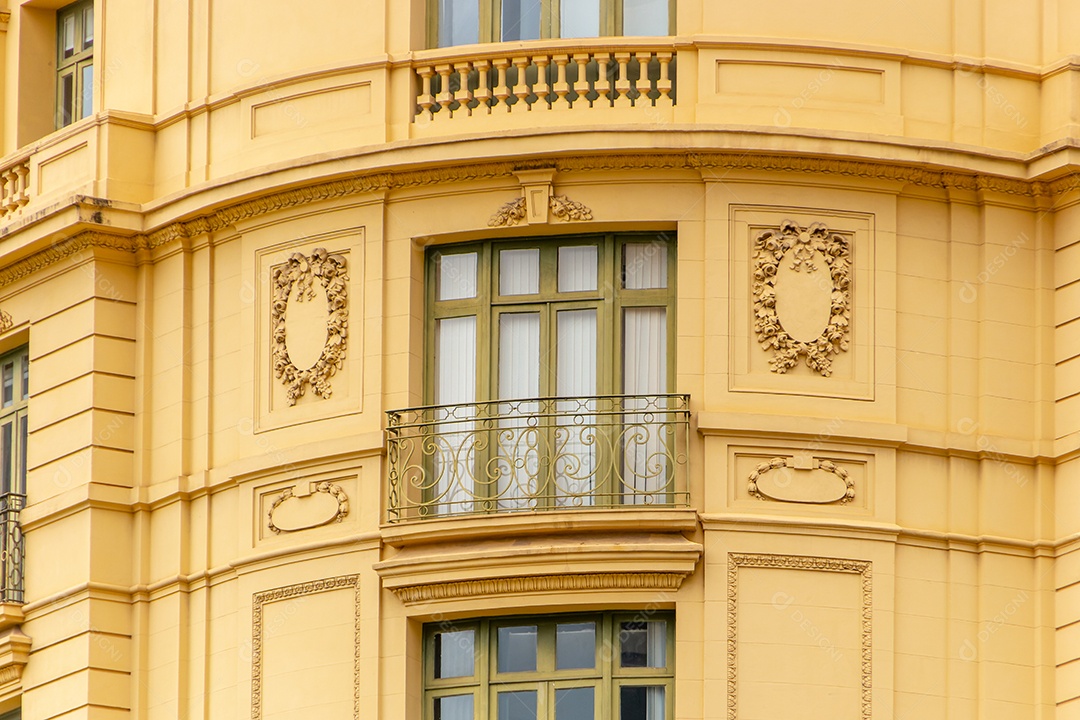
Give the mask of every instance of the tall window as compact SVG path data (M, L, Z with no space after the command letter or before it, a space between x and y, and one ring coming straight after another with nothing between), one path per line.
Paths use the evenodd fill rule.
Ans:
M600 718L622 720L664 720L673 717L674 648L673 617L668 613L605 613L600 614L497 618L425 626L425 720L594 720Z
M26 457L28 430L27 410L29 391L29 368L28 351L25 347L0 357L0 533L0 567L2 571L0 599L5 602L21 602L23 589L23 544L18 515L25 502Z
M674 0L429 0L433 22L431 43L441 47L486 42L532 40L543 38L574 38L608 36L660 36L672 34Z
M539 504L577 506L603 502L626 504L667 503L674 445L666 394L670 392L673 369L669 356L673 344L674 246L665 235L626 234L558 239L493 242L433 250L429 263L432 318L428 344L434 355L428 393L433 405L451 407L435 430L438 440L431 492L441 513L539 508Z
M64 127L93 113L93 95L94 73L93 56L94 34L94 9L93 0L82 0L57 11L57 127Z

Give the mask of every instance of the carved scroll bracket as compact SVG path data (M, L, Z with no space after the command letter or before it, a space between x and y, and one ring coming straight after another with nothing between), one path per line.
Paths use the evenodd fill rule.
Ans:
M565 196L553 195L552 184L555 168L520 171L514 173L521 185L522 197L504 204L490 219L488 224L493 227L517 225L520 221L526 224L547 224L551 215L563 221L585 221L593 219L591 210L580 202L574 201Z
M0 309L0 334L7 331L14 327L14 322L10 314Z

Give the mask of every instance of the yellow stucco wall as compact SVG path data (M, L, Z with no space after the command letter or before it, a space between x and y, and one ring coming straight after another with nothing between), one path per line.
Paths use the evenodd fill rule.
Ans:
M94 114L54 131L55 13L63 1L12 0L0 25L3 143L0 242L0 353L28 344L31 360L25 532L25 602L0 605L0 712L20 705L24 719L423 718L423 625L483 617L607 610L675 612L674 715L678 720L796 718L1070 719L1080 717L1080 340L1079 9L1071 0L938 0L727 3L677 0L673 37L601 38L427 48L425 2L327 3L96 0ZM672 391L690 395L686 508L615 507L388 522L387 411L429 403L425 251L464 242L642 231L664 232L677 247ZM755 239L789 220L806 229L819 222L851 242L850 339L827 378L800 363L779 375L754 331ZM347 346L327 399L308 391L293 405L274 369L273 274L294 252L309 257L320 247L347 262ZM425 81L535 63L574 68L579 59L667 63L676 97L607 108L560 101L464 110L477 86L426 99ZM805 482L823 460L841 467L853 497L810 503L756 496L748 481L772 458L790 459L783 482ZM348 501L337 521L299 519L299 530L276 532L267 522L286 489L310 504L331 502L319 483L333 483ZM493 214L534 190L581 203L589 219L564 220L540 206L534 222L493 227ZM813 300L815 291L779 291L788 306Z

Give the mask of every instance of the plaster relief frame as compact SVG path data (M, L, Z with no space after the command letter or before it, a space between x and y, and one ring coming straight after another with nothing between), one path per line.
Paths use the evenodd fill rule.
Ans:
M264 605L271 603L346 588L353 588L354 598L353 717L361 717L360 699L361 673L360 637L361 629L360 575L347 575L307 582L273 589L253 594L252 599L252 639L251 643L252 669L251 700L251 720L263 720L263 679Z
M332 394L330 380L343 366L347 349L348 325L348 282L347 261L342 254L331 254L324 248L314 248L310 256L297 252L292 253L284 264L272 268L273 296L271 302L272 351L274 374L287 388L287 403L292 407L309 386L316 396L329 400ZM317 300L317 293L313 286L316 281L320 283L326 294L328 308L327 323L327 337L318 360L311 368L299 369L291 360L288 349L285 320L290 296L295 288L297 302L311 302Z
M877 214L829 208L731 204L729 212L729 266L732 300L729 304L729 391L797 395L850 400L874 401L882 389L888 399L888 388L878 388L875 369L878 333L874 330L881 308L877 307ZM806 343L784 338L776 318L773 288L761 277L784 264L784 268L820 254L829 266L827 276L831 281L828 323L814 341Z
M873 616L872 579L872 563L867 561L837 558L790 555L729 553L727 571L727 607L728 611L727 634L727 720L738 720L738 584L740 568L772 568L847 573L859 575L861 580L860 683L861 720L872 720L872 624Z

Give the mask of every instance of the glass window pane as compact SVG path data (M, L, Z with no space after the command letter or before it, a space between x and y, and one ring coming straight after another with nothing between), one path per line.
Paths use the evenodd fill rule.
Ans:
M21 399L25 399L28 397L29 379L29 367L28 356L25 355L21 357Z
M627 243L623 250L623 266L624 288L629 289L644 289L667 288L667 245L662 243Z
M556 391L559 396L566 397L591 396L597 394L597 316L595 308L582 310L562 311L557 312Z
M93 65L89 64L81 67L81 82L80 119L87 117L93 113Z
M666 308L645 307L641 308L628 308L624 310L623 344L624 348L624 392L629 395L660 394L667 392L667 347Z
M27 453L28 431L28 422L26 414L22 414L19 418L19 466L16 474L13 490L20 494L25 494L26 465Z
M537 720L537 691L516 691L512 692L498 692L498 720Z
M641 667L662 668L666 666L666 621L652 621L648 622L622 622L619 636L620 646L620 667Z
M499 399L535 398L539 396L540 354L540 313L504 313L500 315L499 372Z
M669 15L668 6L669 0L623 0L623 36L660 36L669 35Z
M531 40L540 38L540 24L541 4L540 0L502 0L502 41Z
M556 630L556 670L573 669L591 669L595 667L595 622L583 622L581 623L559 623Z
M74 103L74 73L68 73L60 77L60 127L68 125L73 121Z
M14 395L14 362L8 362L3 365L2 372L2 402L4 408L13 405Z
M477 252L456 254L436 254L437 269L436 277L436 298L441 301L476 297L477 291Z
M559 10L560 16L560 38L570 38L598 37L600 33L600 0L563 0L560 4Z
M438 43L440 47L479 43L479 0L439 0L439 34Z
M83 36L82 49L87 49L93 47L94 35L94 20L93 5L88 5L83 10Z
M560 247L558 254L558 292L568 292L595 291L597 287L597 246L577 246L575 247Z
M0 494L5 494L13 490L12 481L12 445L13 435L11 422L6 422L0 428Z
M620 691L620 720L664 720L665 714L665 688L661 686L621 686Z
M476 352L476 316L461 317L436 320L435 401L439 405L475 403Z
M61 19L62 25L62 29L61 33L62 39L62 57L65 58L71 57L75 51L75 21L76 19L74 14L68 14Z
M461 695L438 697L434 699L434 720L474 720L474 702L472 693L467 695Z
M499 270L500 295L512 295L535 294L539 292L539 249L505 250L500 251Z
M497 650L498 664L498 672L530 672L536 670L537 650L537 626L524 626L502 627L498 629L498 646Z
M467 630L437 633L434 638L435 647L434 672L436 678L468 677L474 675L474 630Z
M555 720L593 720L595 705L593 686L577 688L555 689Z

